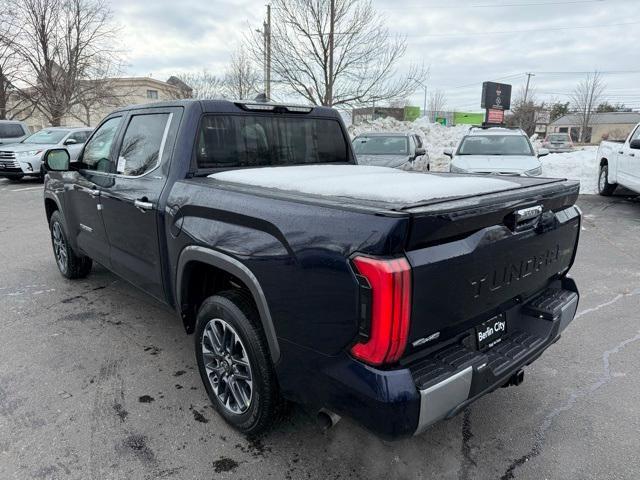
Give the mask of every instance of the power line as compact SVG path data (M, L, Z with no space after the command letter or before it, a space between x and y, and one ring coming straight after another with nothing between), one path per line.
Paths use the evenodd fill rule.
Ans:
M488 8L496 8L513 7L517 8L521 7L542 6L570 5L581 4L603 3L607 0L570 0L568 1L534 2L526 3L496 4L497 3L489 4L456 5L407 5L402 7L398 7L390 9L387 7L383 7L382 10L399 10L414 9L418 8L422 9L426 8L431 9L465 9Z
M538 29L507 30L503 31L475 32L443 34L428 34L406 35L406 36L411 38L452 37L469 37L494 35L511 34L518 34L530 32L535 32L539 33L542 30ZM638 25L640 22L628 22L626 23L621 23L597 25L565 26L544 28L544 32L553 31L561 31L581 29L607 28L621 26Z
M447 90L458 89L477 87L481 86L481 82L475 82L471 83L452 87L448 87ZM521 72L522 73L511 74L499 77L496 77L492 79L496 81L499 80L505 80L525 75L525 74Z
M584 75L589 74L593 74L594 70L589 71L558 71L534 72L538 75L554 75L577 74ZM604 70L596 70L598 74L631 74L640 73L640 70L612 70L608 71Z
M557 71L553 72L533 71L531 73L537 76L550 75L580 75L593 74L595 71ZM604 75L627 74L633 74L640 73L640 70L598 70L598 73ZM447 90L474 88L481 86L482 81L475 81L477 82L450 87L446 87ZM510 74L493 78L494 81L513 79L526 75L525 71L520 73ZM637 91L636 89L630 88L625 90Z

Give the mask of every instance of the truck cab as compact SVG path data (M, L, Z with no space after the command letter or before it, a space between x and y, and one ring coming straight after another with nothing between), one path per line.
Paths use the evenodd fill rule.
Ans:
M625 187L637 193L640 193L640 124L638 124L624 141L603 141L600 146L597 153L600 166L598 184L598 192L605 197L613 194L618 185Z

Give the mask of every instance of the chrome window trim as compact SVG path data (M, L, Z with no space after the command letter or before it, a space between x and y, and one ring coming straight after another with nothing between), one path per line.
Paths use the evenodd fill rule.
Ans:
M88 172L92 175L98 175L106 177L124 178L131 179L135 179L147 176L148 175L158 169L162 161L166 144L166 142L174 113L172 112L156 112L154 113L144 113L131 115L130 119L136 116L153 115L169 115L165 127L156 164L153 168L140 175L133 176L129 175L115 173L103 172L92 170L83 169L79 170L80 173L84 172ZM129 120L130 125L131 120ZM126 129L124 133L126 134Z

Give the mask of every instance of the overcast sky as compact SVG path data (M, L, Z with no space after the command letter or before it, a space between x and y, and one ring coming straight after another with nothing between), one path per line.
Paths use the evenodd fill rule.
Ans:
M640 0L374 0L374 5L387 21L391 32L405 35L408 46L400 71L415 61L430 66L430 75L426 82L430 88L444 90L448 108L462 110L479 110L481 82L485 80L496 80L513 84L516 93L526 82L525 72L533 72L532 87L538 100L568 100L567 95L584 75L575 72L598 70L606 72L607 98L611 103L623 103L640 111ZM116 20L122 27L121 40L127 53L128 73L132 75L150 75L163 81L172 74L206 68L215 73L224 71L232 50L240 44L244 33L261 26L266 2L247 0L152 0L111 0ZM411 99L411 104L422 105L423 94L419 89Z

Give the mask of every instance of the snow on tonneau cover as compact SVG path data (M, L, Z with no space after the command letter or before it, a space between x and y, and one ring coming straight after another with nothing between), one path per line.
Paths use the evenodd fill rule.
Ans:
M301 166L267 167L226 171L208 176L218 180L304 194L332 197L344 197L361 200L391 203L416 204L425 201L436 199L494 193L520 187L520 184L505 179L476 176L472 177L442 176L408 172L384 167L352 165L309 165Z
M510 305L534 296L569 268L573 261L580 227L580 215L573 205L578 195L579 183L567 180L517 177L470 176L414 173L375 166L317 165L232 170L209 175L214 179L239 185L248 185L307 195L333 197L379 202L410 215L412 223L406 243L406 256L412 267L412 318L409 335L410 345L436 335L444 341L502 312ZM519 230L515 224L516 211L532 207L541 213L539 221L531 229Z

